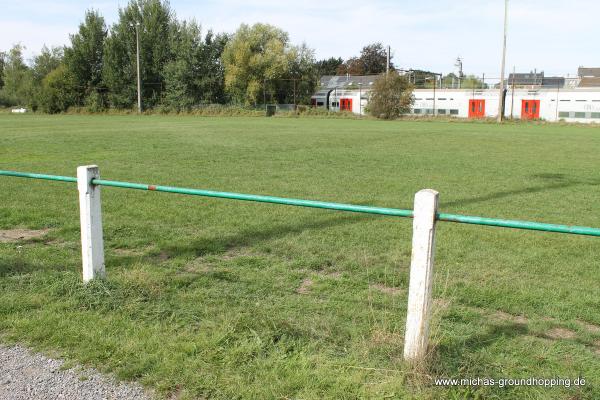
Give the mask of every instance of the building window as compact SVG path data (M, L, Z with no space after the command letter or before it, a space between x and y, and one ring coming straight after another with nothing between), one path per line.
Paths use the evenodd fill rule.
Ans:
M591 118L600 119L600 112L592 112L591 114Z
M450 115L457 115L459 114L459 110L457 109L450 109Z
M440 115L444 115L446 114L446 110L444 109L439 109L435 112Z
M585 117L585 112L575 112L575 116L573 117L578 118L585 118L586 116Z
M419 114L421 113L421 109L414 109L413 112L415 114Z
M561 111L559 113L559 118L568 118L570 117L570 113L569 112Z

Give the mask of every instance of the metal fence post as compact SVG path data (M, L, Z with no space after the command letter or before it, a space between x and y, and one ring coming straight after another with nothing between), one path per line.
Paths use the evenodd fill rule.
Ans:
M81 166L77 168L77 183L79 194L80 212L83 278L84 282L88 282L92 279L105 276L105 269L101 210L100 187L95 185L91 184L91 180L100 178L98 166L93 165L88 166Z
M404 360L412 362L421 361L425 356L427 351L429 328L429 321L431 313L431 307L435 243L435 227L439 193L430 189L420 190L415 196L414 208L413 233L408 302L404 349Z

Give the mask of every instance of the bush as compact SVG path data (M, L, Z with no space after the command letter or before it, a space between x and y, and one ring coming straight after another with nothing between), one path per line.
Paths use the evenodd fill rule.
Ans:
M73 78L65 66L62 64L52 71L43 79L41 91L39 98L40 105L43 111L49 113L58 113L67 111L69 107L75 104L75 95L76 91L74 87Z
M372 116L382 119L395 119L409 112L414 101L413 93L413 87L405 77L399 75L396 71L392 71L387 74L381 76L374 82L368 105L367 110Z
M96 91L92 91L85 99L85 106L87 111L93 113L98 113L104 111L106 108L106 104L107 102L104 96Z
M0 90L0 107L11 107L15 106L19 104L19 99L14 95L7 93L3 90Z

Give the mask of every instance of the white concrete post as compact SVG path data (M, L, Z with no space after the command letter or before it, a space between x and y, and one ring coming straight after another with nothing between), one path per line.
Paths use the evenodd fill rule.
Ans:
M414 208L413 233L408 302L404 349L404 360L414 362L421 361L426 355L428 343L429 325L429 320L431 313L432 291L435 243L435 229L438 200L438 192L430 189L420 190L415 196Z
M100 178L98 166L93 165L88 166L81 166L77 168L77 183L79 194L80 212L81 234L83 273L83 279L85 283L92 279L105 276L105 269L103 241L100 191L100 187L91 184L91 180Z

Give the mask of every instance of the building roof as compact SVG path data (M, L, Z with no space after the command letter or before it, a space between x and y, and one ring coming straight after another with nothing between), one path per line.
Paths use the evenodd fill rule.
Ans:
M600 76L596 77L584 77L586 76L582 77L579 83L578 87L600 87Z
M552 87L556 88L557 87L561 88L565 86L565 78L563 77L543 77L541 86L544 87Z
M530 86L553 87L553 88L560 87L564 87L565 83L565 78L556 76L550 77L546 77L543 71L539 72L521 73L510 73L508 78L506 81L506 86Z
M600 68L580 67L578 69L578 76L582 78L589 78L591 77L600 78Z
M374 81L381 75L366 75L362 76L340 75L334 76L330 75L326 75L320 77L320 84L321 88L333 89L336 88L344 88L350 86L358 86L359 84L366 88L370 88Z
M543 81L544 77L544 71L537 73L538 72L522 73L510 73L508 79L508 84L513 85L541 85Z

